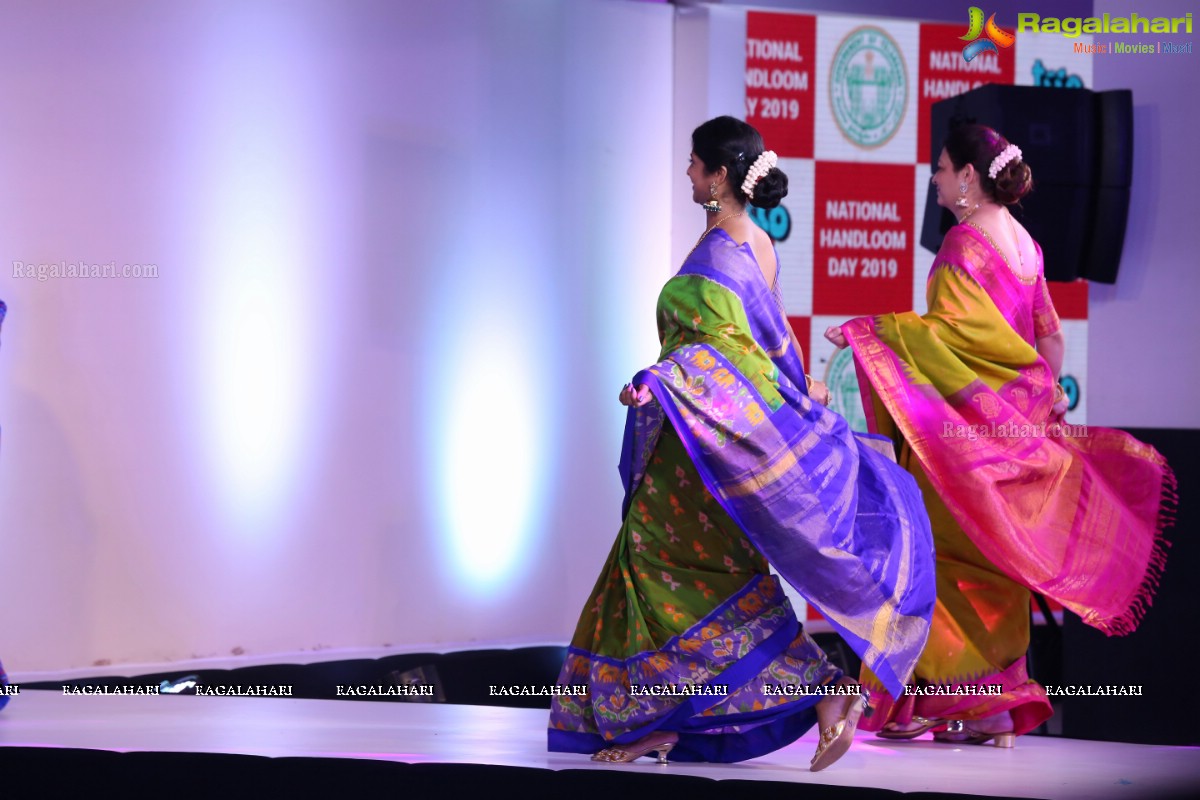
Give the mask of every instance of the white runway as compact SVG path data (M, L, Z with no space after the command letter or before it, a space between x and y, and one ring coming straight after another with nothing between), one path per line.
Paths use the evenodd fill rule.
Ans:
M546 753L546 711L473 706L325 700L183 696L65 696L59 692L23 690L0 715L0 746L66 747L120 751L208 752L270 756L363 758L418 763L467 763L551 769L619 769L723 779L757 780L882 788L900 792L933 791L1064 799L1142 798L1195 786L1200 794L1200 748L1135 745L1023 736L1012 751L983 747L952 747L925 740L895 743L860 734L850 752L833 767L817 775L806 771L816 740L815 731L782 751L741 764L675 764L659 767L649 759L618 766L593 764L586 756Z

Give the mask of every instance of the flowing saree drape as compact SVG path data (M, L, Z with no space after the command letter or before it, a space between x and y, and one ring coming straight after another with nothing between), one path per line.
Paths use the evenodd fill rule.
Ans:
M1024 674L1024 653L1028 643L1029 589L1044 594L1108 635L1132 632L1147 607L1165 561L1163 531L1172 519L1175 479L1160 453L1122 432L1093 426L1067 426L1052 417L1055 377L1036 349L1036 341L1060 328L1046 287L1040 253L1037 280L1025 283L1012 271L982 232L968 224L955 226L945 237L928 279L929 313L906 312L852 320L841 327L854 354L871 431L895 435L901 444L900 461L911 469L926 491L938 557L939 599L929 646L916 670L918 679L943 684L998 683L1004 686L1004 698L939 697L909 702L896 721L914 713L929 717L979 718L1008 709L1020 734L1050 715L1043 691ZM889 715L883 713L867 724L878 727Z
M584 695L553 698L549 749L582 753L633 741L658 728L681 733L674 754L680 759L741 760L779 748L798 737L816 720L811 708L820 697L779 693L778 686L813 687L832 682L839 674L808 639L766 565L770 564L831 622L892 692L901 693L925 641L933 602L933 564L928 523L916 483L868 438L851 434L844 420L806 397L802 367L777 292L769 289L750 250L717 228L695 249L658 299L662 360L633 379L650 387L656 402L629 412L621 468L626 490L622 530L577 629L559 683L588 687ZM724 689L727 693L665 698L637 693L648 684Z

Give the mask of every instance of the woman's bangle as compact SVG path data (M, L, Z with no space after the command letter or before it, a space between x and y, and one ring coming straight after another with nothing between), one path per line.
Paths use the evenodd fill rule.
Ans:
M813 386L814 380L809 374L805 373L804 375L806 382L806 391L810 394Z
M1065 398L1065 391L1060 383L1055 383L1055 389L1054 404L1057 404Z

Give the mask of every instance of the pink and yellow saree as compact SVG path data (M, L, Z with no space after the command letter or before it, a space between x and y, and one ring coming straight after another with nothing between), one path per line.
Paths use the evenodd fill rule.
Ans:
M841 329L854 353L871 431L893 436L900 446L899 461L918 478L931 520L937 559L937 600L930 639L916 667L917 692L896 703L887 697L864 728L907 722L912 715L970 720L1010 711L1018 734L1034 728L1051 714L1043 689L1025 674L1030 589L1052 599L1111 636L1133 631L1148 605L1165 561L1164 528L1170 524L1175 478L1160 453L1123 432L1097 427L1065 426L1051 416L1056 378L1036 348L1037 340L1060 329L1040 264L1037 280L1023 283L980 230L959 224L947 234L928 279L928 314L910 312L851 320ZM998 694L972 694L967 688L999 684Z

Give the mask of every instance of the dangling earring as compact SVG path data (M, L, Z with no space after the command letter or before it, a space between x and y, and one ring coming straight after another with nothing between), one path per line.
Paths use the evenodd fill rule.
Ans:
M710 200L702 204L702 208L707 212L712 213L720 213L723 208L720 204L717 195L717 185L713 182L710 186Z
M960 196L956 199L955 203L956 207L962 208L966 208L968 205L966 194L968 187L967 182L960 182L959 188L960 192Z

